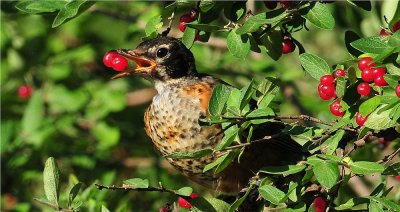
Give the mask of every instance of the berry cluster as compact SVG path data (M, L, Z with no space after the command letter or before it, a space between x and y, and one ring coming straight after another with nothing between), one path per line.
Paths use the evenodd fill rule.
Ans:
M186 24L193 21L197 19L199 15L199 11L196 9L192 9L189 13L183 14L180 18L178 25L179 30L182 32L184 32L186 29ZM195 37L195 41L197 41L199 38L199 33L198 31Z
M373 67L376 65L372 62L372 58L368 57L363 57L365 58L361 58L358 62L358 66L361 71L361 77L363 81L369 83L373 81L375 85L380 87L388 85L384 78L384 76L386 73L386 69L377 67ZM363 93L363 94L359 92L359 94L365 96L369 94L369 91L367 94ZM369 84L366 85L369 87ZM366 87L365 84L364 87Z
M191 203L190 203L185 199L182 197L178 197L178 201L177 201L179 206L183 208L187 208L187 209L192 207ZM199 195L195 193L191 193L193 194L190 194L190 198L193 199L199 197Z
M294 2L287 0L282 0L278 1L265 1L263 2L266 8L270 9L270 10L274 9L278 6L278 2L280 4L282 8L286 9L290 9L293 5Z
M108 52L104 55L103 60L103 62L105 66L112 68L116 71L121 71L125 70L128 65L128 60L114 52Z
M357 93L362 96L369 96L372 90L370 83L374 82L374 85L378 87L386 86L389 84L385 81L384 77L387 72L385 68L379 67L374 67L376 66L371 57L366 57L359 59L357 64L359 69L361 72L361 78L362 82L357 85ZM331 75L325 75L320 78L320 82L318 86L318 92L321 99L326 100L330 100L336 98L335 79L342 77L346 77L346 71L342 69L338 69ZM341 101L339 98L330 105L330 111L333 115L338 116L343 116L345 112L341 111L342 107L340 103ZM359 126L363 126L369 116L363 117L358 111L354 119ZM398 84L395 89L395 92L398 97L400 97L400 84Z

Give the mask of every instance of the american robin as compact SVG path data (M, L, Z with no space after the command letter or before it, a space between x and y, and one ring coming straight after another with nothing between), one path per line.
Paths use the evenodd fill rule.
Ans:
M145 127L146 132L159 152L163 155L179 152L191 152L209 147L215 147L223 137L220 125L200 126L199 118L207 116L209 100L214 86L223 82L217 78L209 75L200 74L197 72L193 55L178 39L167 37L162 37L142 42L135 50L115 50L116 53L136 62L136 67L118 74L112 78L118 78L127 76L131 73L145 77L154 83L157 93L144 115ZM225 169L218 174L214 174L213 170L203 173L203 168L218 158L219 154L213 154L196 159L178 159L166 158L170 163L186 177L202 185L225 194L235 194L246 185L249 179L262 167L269 165L276 165L292 163L299 159L299 145L292 140L286 134L266 142L260 142L248 146L242 155L239 162L235 160ZM274 123L270 123L263 126L263 130L253 133L253 138L274 134L280 131L280 126L276 127Z

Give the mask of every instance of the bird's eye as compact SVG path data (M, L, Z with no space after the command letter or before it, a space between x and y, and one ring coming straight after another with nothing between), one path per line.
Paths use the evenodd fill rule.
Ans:
M160 58L161 58L167 55L168 53L168 49L166 48L161 48L157 50L156 56Z

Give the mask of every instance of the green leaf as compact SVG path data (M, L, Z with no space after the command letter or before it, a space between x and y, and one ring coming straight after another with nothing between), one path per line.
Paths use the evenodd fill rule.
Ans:
M264 185L260 187L259 188L259 192L262 197L268 201L276 205L278 205L285 196L285 193L277 188L274 187L270 185Z
M240 110L241 110L248 104L251 99L253 92L254 94L253 85L253 81L250 82L250 83L243 87L240 91L241 91L241 95L239 100L240 102Z
M279 30L281 29L274 29L267 33L264 34L259 38L262 45L267 49L267 53L273 60L277 60L281 57L282 53L282 45L283 39L282 32Z
M220 26L216 25L205 24L201 24L187 23L186 26L189 27L196 29L200 31L211 32L221 30L225 29L224 28Z
M381 205L380 205L374 201L371 201L368 208L369 210L369 212L382 212L384 211Z
M211 0L201 0L199 6L201 12L206 12L213 8L215 4L215 1Z
M362 161L358 161L353 163L350 165L350 171L356 174L366 174L381 173L385 170L385 166L381 164L374 162Z
M336 183L338 179L339 175L339 171L338 164L332 161L324 160L320 160L322 161L318 161L314 164L313 171L318 181L324 187L329 189L333 187Z
M375 96L365 101L360 105L359 110L360 114L364 117L365 117L375 110L380 104L381 102L381 96Z
M68 203L68 207L69 209L72 205L73 201L77 195L79 191L82 186L82 183L78 183L74 185L71 189L69 193Z
M191 193L192 195L193 189L190 187L183 187L178 190L176 192L177 195L186 196L190 196Z
M224 131L224 136L222 140L218 144L215 148L218 151L222 150L227 147L230 146L238 134L240 129L237 125L234 125Z
M327 5L322 3L317 2L308 12L304 17L313 24L317 27L323 29L333 29L335 24L335 20L330 11Z
M227 101L227 110L231 113L236 116L240 115L240 99L241 93L239 89L235 88L234 87L231 91L231 92Z
M110 212L106 206L102 205L101 208L101 212Z
M45 194L48 200L57 206L58 206L58 200L60 188L59 185L59 170L55 161L53 157L51 157L46 160L43 176Z
M370 114L367 120L364 124L364 126L370 128L370 129L379 130L386 129L392 127L396 125L396 120L394 120L390 119L390 115L393 109L395 109L396 108L392 108L379 113L380 108L386 107L384 106L386 105L381 105L380 107Z
M234 150L230 151L227 155L228 156L224 158L221 162L222 163L219 163L214 173L217 174L224 170L228 165L230 165L233 160L238 156L239 150Z
M148 179L134 178L126 180L123 181L125 187L125 185L126 185L130 187L139 188L147 188L149 187L149 183Z
M321 146L322 153L323 152L324 152L328 155L332 155L335 152L339 142L342 138L345 133L345 131L343 130L338 130L334 135L329 137Z
M33 14L40 13L54 12L61 9L68 1L59 0L57 1L41 1L33 0L30 0L26 1L20 1L14 6L18 9L24 12Z
M233 202L230 206L228 211L231 212L235 212L238 207L242 204L252 190L254 186L254 184L250 184L249 188L247 189L245 194L241 197L240 198L235 200L235 202Z
M230 90L228 87L228 86L221 84L217 84L213 89L212 95L209 102L209 107L208 109L210 114L214 116L221 115L222 112L225 107L225 106L230 94Z
M65 22L67 21L65 20L75 17L78 13L79 9L86 1L86 0L84 1L71 1L64 5L64 7L60 9L59 13L57 15L54 20L52 24L52 28L58 27L60 25Z
M336 79L336 93L338 98L339 98L343 97L346 89L346 79L344 77L340 77Z
M297 202L298 198L297 199L296 188L298 187L298 183L293 181L290 181L288 190L285 195L285 197L280 201L282 202L286 202L287 199L289 199L294 202Z
M265 167L260 170L260 172L264 173L273 174L277 174L288 175L300 172L306 168L306 166L304 165L286 165L284 166L271 166Z
M355 48L361 51L366 53L379 54L382 52L387 51L385 50L389 49L393 47L389 46L381 36L372 36L374 37L362 38L360 39L352 42L350 45Z
M384 76L385 81L388 83L391 88L395 89L398 84L399 84L400 78L399 76L386 74Z
M218 159L211 163L206 165L203 170L203 172L206 172L214 168L215 167L217 167L215 171L215 174L217 174L227 167L237 155L237 151L229 151L229 152L219 157Z
M200 158L210 154L213 152L213 149L209 148L204 148L206 149L202 149L192 152L177 152L170 154L164 156L164 157L169 158L190 159L188 158Z
M388 211L400 211L400 205L393 202L385 197L380 197L368 196L370 197L366 197L368 198L379 203L388 209L390 210Z
M227 47L231 54L237 57L242 59L246 58L248 54L250 51L250 47L251 47L249 38L247 34L239 35L237 34L235 30L233 30L228 34L227 39Z
M326 61L315 55L308 53L304 53L300 55L300 60L303 67L309 75L319 81L322 76L326 75L330 75L332 71Z
M162 19L160 15L159 15L150 19L147 23L145 27L145 32L147 37L148 36L150 35L154 32L158 32L159 28L160 30L163 25L162 20Z
M21 122L22 126L22 131L24 135L28 136L35 132L41 126L44 115L44 108L43 101L41 96L41 92L38 90L36 90L30 99L28 104L26 108Z
M237 30L237 34L241 35L242 34L249 33L257 31L260 27L266 24L271 24L277 22L289 14L285 10L279 9L277 10L275 10L264 13L262 13L252 16L246 20L246 22Z
M204 211L211 212L228 211L230 206L228 203L219 199L210 197L198 197L194 199L190 199L189 201L192 205L191 211Z
M182 43L186 46L186 48L190 49L192 46L195 40L195 38L197 31L196 29L190 27L186 27L186 28L183 35L182 39Z
M369 203L370 201L369 199L362 197L355 197L350 199L345 203L334 208L337 210L345 210L352 209L354 206L362 204Z
M395 176L400 175L400 162L397 162L392 164L387 167L386 168L382 173L382 175L390 175Z

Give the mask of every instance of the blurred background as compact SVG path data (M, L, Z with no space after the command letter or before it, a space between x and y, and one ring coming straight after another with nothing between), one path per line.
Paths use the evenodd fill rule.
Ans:
M96 190L94 182L119 185L126 179L137 177L149 179L151 184L157 186L160 181L165 187L176 189L186 186L194 187L194 192L207 196L212 194L183 178L157 154L144 131L143 113L155 92L148 81L134 76L115 80L109 80L116 73L102 64L103 54L111 49L126 48L135 48L141 41L146 23L153 17L162 14L165 24L169 15L162 13L164 5L160 2L112 2L100 1L78 17L56 28L50 28L55 15L28 15L15 9L15 2L1 2L1 160L1 211L27 211L50 210L33 201L34 197L44 197L42 171L47 157L54 157L61 171L61 202L66 202L72 183L78 181L83 182L84 186L75 204L81 204L84 211L98 211L102 203L114 212L126 209L133 211L156 211L166 203L176 201L176 197L169 194L149 192L148 193ZM297 50L274 61L265 53L251 53L246 60L237 59L227 51L225 40L227 33L214 33L208 42L196 42L192 48L199 72L216 75L233 85L240 87L251 79L275 76L283 82L280 110L282 114L306 114L330 121L334 119L328 109L329 102L320 100L317 91L317 82L302 72ZM332 31L320 30L308 24L309 31L303 30L291 34L305 46L306 51L324 58L332 66L350 58L344 43L345 30L351 30L362 36L378 35L381 27L387 27L384 15L390 20L397 6L398 1L386 1L372 2L372 11L368 12L352 6L343 0L330 5L337 23ZM390 145L375 143L360 151L360 156L372 161L391 151ZM247 5L255 14L266 10L262 2L255 1ZM182 36L174 20L170 35L178 38ZM20 87L26 85L32 88L28 96ZM228 22L221 16L215 24L224 25ZM176 19L191 9L178 11ZM366 182L367 188L374 187L374 182ZM348 193L357 192L349 188Z

